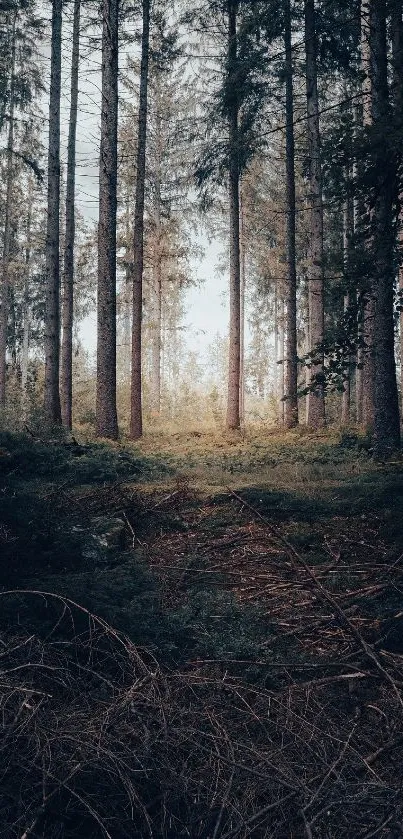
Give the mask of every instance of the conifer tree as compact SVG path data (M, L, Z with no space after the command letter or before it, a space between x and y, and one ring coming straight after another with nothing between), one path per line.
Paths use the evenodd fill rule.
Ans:
M4 218L3 251L1 266L0 324L0 407L4 407L6 400L6 365L9 287L9 270L11 227L11 211L13 180L14 125L15 93L16 36L16 28L18 13L18 8L11 13L11 62L9 108L9 117L7 149L6 188L6 200Z
M61 48L62 26L62 0L53 0L52 7L51 70L49 112L48 182L47 205L46 268L45 350L44 408L47 421L52 424L61 424L61 415L59 389L59 371L60 319L59 300L60 288L59 251L60 234L59 229L60 203L60 109L61 87Z
M284 7L285 82L286 86L286 242L286 264L287 270L286 293L286 342L285 365L285 390L286 400L284 408L285 414L285 428L294 428L298 423L298 370L297 347L297 301L296 297L297 289L296 260L296 219L295 160L293 75L291 0L285 0Z
M310 390L308 394L307 425L315 430L325 425L325 409L323 379L323 351L322 347L324 338L323 239L323 211L322 186L321 144L319 122L319 105L317 79L317 42L315 0L304 0L305 24L306 78L309 169L310 235L308 266L309 321L310 373Z
M61 372L60 386L62 421L65 427L71 429L72 425L72 361L73 325L74 269L75 217L75 176L76 154L76 139L78 96L79 53L80 31L80 16L81 0L74 0L72 43L70 112L67 157L66 195L66 209L63 282L62 321Z
M143 7L142 46L140 76L140 92L138 122L136 179L135 211L133 245L134 250L133 269L133 304L132 327L131 405L130 434L131 439L135 440L141 437L143 428L142 410L142 329L143 285L144 242L144 207L146 152L148 94L148 78L150 38L150 0L143 0Z
M372 87L371 92L372 122L375 138L373 157L374 175L374 194L371 225L372 233L372 250L374 261L374 278L373 285L374 307L373 345L374 357L374 446L377 456L387 455L400 447L400 426L394 350L394 244L395 240L394 211L398 186L398 174L399 158L394 148L393 139L390 140L387 157L379 140L391 120L388 86L387 9L386 0L371 0L370 12L371 66Z
M118 430L116 400L116 225L117 203L117 128L118 106L118 17L119 5L118 0L103 0L102 67L101 143L100 150L99 195L97 319L97 383L96 406L96 428L98 436L114 439L118 438Z

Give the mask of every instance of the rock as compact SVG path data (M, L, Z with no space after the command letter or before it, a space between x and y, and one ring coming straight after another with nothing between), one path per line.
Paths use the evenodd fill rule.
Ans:
M91 519L91 535L96 544L108 551L117 551L124 550L126 543L126 525L123 519L116 517L99 517Z

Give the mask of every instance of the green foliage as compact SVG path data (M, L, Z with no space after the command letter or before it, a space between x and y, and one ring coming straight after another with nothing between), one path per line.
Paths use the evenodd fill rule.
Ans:
M3 451L0 461L0 474L16 476L25 480L38 477L45 481L63 478L63 483L71 485L111 482L123 479L137 480L141 477L158 477L169 472L169 467L161 458L145 457L123 447L113 448L105 444L88 444L83 446L61 439L49 441L34 441L24 434L18 435L3 431L0 435L0 447ZM59 434L62 439L65 433L59 430Z

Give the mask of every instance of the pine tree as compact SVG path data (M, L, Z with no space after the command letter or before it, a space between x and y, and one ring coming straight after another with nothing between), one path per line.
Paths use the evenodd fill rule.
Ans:
M286 86L286 244L286 262L287 270L286 293L286 331L285 376L285 390L286 400L284 408L285 416L285 428L294 428L298 423L298 395L297 318L297 297L296 252L296 219L295 160L293 75L291 0L285 0L284 9L285 80Z
M46 301L45 324L45 364L44 409L47 421L51 424L61 424L61 415L59 391L59 361L60 329L59 297L60 293L59 250L60 174L60 109L61 87L61 48L62 26L62 0L53 0L52 5L51 75L50 88L49 117L48 178L46 255Z
M63 425L69 430L72 426L72 367L73 321L74 275L75 212L75 176L76 154L76 139L78 96L79 53L80 31L80 16L81 0L74 0L72 44L71 79L71 89L69 131L67 157L66 211L63 283L62 318L61 376L60 383L61 409Z
M309 343L311 359L310 383L311 391L308 395L307 425L315 430L325 425L325 408L323 382L323 342L324 338L323 263L323 214L321 150L319 119L319 104L317 82L317 38L315 16L315 0L305 0L304 6L305 18L306 80L307 102L308 152L309 156L310 216L311 221L310 236L310 247L308 271L309 317Z
M140 92L138 122L136 181L135 212L133 244L134 250L133 277L132 352L130 437L134 440L141 437L143 428L142 418L142 328L143 286L144 239L144 209L147 119L148 93L148 79L150 36L150 0L143 0L142 52L141 57L140 80Z
M239 192L240 178L239 155L239 114L240 104L236 80L238 59L237 26L237 18L238 4L237 0L228 0L228 73L226 81L225 104L228 119L229 179L229 217L230 239L230 307L228 394L226 425L228 429L233 430L240 427L240 350L241 328L240 318L241 314L240 295L240 211Z
M373 285L374 307L374 322L373 335L375 402L374 421L374 448L377 456L387 455L400 447L400 425L394 349L394 254L395 232L393 220L397 185L398 158L390 140L387 157L378 139L374 151L375 187L372 215L372 250L374 258L374 280ZM386 9L386 0L371 0L370 12L371 40L371 68L372 88L371 92L372 122L374 133L379 138L391 122L391 112L388 89L388 79Z
M13 185L14 124L15 94L16 35L16 28L18 13L18 8L10 14L12 18L11 29L11 67L10 76L9 119L7 149L6 192L6 201L4 219L3 251L1 265L2 275L1 279L0 318L0 407L4 407L6 400L6 363L7 341L8 311L10 243L11 239L11 209Z
M118 430L116 400L116 225L117 203L117 128L118 106L118 19L119 5L118 0L103 0L102 69L102 93L99 200L97 317L98 330L97 339L97 383L96 406L96 428L98 436L114 439L118 438Z

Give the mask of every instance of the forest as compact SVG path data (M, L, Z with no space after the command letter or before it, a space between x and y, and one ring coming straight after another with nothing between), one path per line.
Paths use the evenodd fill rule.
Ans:
M403 0L32 0L0 0L0 836L8 839L403 839L403 488L401 440L403 387Z

